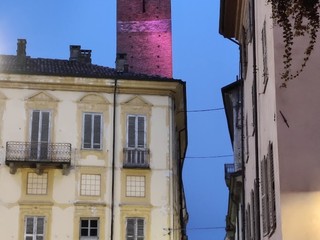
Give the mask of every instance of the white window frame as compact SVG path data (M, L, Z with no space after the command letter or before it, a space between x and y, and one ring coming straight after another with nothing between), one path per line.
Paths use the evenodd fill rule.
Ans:
M44 173L40 175L37 174L32 172L28 172L27 175L27 195L47 195L48 191L48 173ZM42 178L42 182L45 178L46 179L45 183L45 187L43 182L41 183L37 182L40 180L37 178ZM35 179L36 181L36 183L32 182L29 181ZM35 176L36 178L33 177Z
M24 240L36 240L40 238L38 237L42 237L42 240L46 239L45 238L45 232L46 218L43 216L26 216L25 219L24 237ZM38 219L43 219L43 226L42 233L38 233L38 228L37 223L38 225ZM27 233L27 225L28 219L32 219L32 233Z
M82 139L81 141L82 149L89 150L101 150L103 145L102 142L103 144L103 114L98 112L83 112L82 119ZM91 116L91 130L90 143L85 143L85 135L86 131L85 120L86 116ZM94 132L95 125L94 120L95 116L99 116L100 118L100 130L99 135L100 141L97 145L97 143L94 143L95 135L95 130ZM89 148L88 146L87 148L86 144L90 144Z
M35 110L31 110L30 117L30 134L29 138L31 143L30 156L32 158L36 157L35 159L43 158L47 159L49 154L48 147L48 143L50 143L51 135L51 119L52 115L50 110L41 110L33 109ZM47 112L49 117L48 122L48 128L47 139L45 140L42 139L43 135L43 114ZM34 115L35 112L39 112L39 118L38 129L34 129L33 127ZM32 139L33 137L33 132L37 130L38 134L37 139ZM32 154L34 150L36 150L36 154ZM42 156L44 152L45 156Z
M127 166L140 167L145 167L149 166L148 163L148 159L147 154L148 156L147 141L147 119L146 115L135 114L127 115L127 119L126 140L126 159L125 163ZM143 132L142 134L140 129L141 125L139 125L141 118L143 121ZM131 120L135 120L132 123ZM142 136L142 141L140 140ZM140 134L139 131L140 130Z
M140 217L135 217L131 218L127 218L126 221L126 240L144 240L145 238L145 219ZM128 221L133 221L133 234L129 233ZM138 225L139 221L142 221L142 228L143 235L139 235L139 227ZM141 225L140 226L141 228Z
M146 116L144 115L128 115L127 118L127 134L126 132L127 138L127 147L130 148L141 149L145 149L146 147ZM134 119L135 117L135 127L134 131L135 137L135 142L133 147L131 146L129 146L129 127L130 129L129 123L129 119L133 117ZM138 125L139 118L143 118L144 120L144 125L143 142L143 146L139 146L139 140L138 142L139 133L138 135L139 129Z
M126 178L126 197L135 197L142 198L146 197L146 176L142 175L127 175ZM139 181L139 183L143 183L143 186L138 186L134 184L137 184L137 181L130 181L129 177L130 178L138 178L143 179L143 181ZM135 188L134 190L130 188Z
M100 196L101 194L101 174L92 174L82 173L80 177L80 195L83 196ZM91 183L84 183L84 179L85 180L83 177L85 176L98 176L99 178L99 187L98 191L97 189L92 190L91 188L95 188L98 186L89 182ZM95 192L99 191L97 192L99 193L90 193L94 191ZM88 192L89 190L90 194ZM96 178L95 180L97 180Z

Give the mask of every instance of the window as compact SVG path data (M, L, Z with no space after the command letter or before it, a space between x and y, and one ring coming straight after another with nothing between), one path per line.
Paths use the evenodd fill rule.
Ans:
M45 217L39 216L29 216L25 218L25 227L24 240L44 240L45 238Z
M253 0L249 0L248 13L248 42L250 43L252 41L253 33L253 27L254 15L253 4Z
M35 110L32 112L31 121L31 134L30 138L31 142L30 157L32 159L41 159L43 160L48 159L48 148L50 129L50 112L48 111Z
M126 160L125 162L126 166L146 166L148 165L147 161L147 157L148 151L146 148L146 117L142 115L129 115L127 119L127 147L125 150L126 156Z
M265 156L261 163L261 180L262 208L262 212L263 230L264 236L271 235L274 231L276 227L276 217L275 194L275 184L274 180L273 151L273 147L272 143L269 143L268 152L267 156Z
M35 173L28 173L27 178L27 194L34 195L45 195L47 194L48 178L48 174L46 173L41 174L43 175L39 175Z
M247 207L245 214L246 221L245 222L246 239L249 240L251 240L252 233L251 232L251 223L252 225L251 221L250 206L250 204L248 204Z
M102 114L98 113L84 113L83 116L83 131L82 148L85 149L101 149L102 135Z
M246 163L247 163L249 159L250 154L249 149L249 131L248 120L248 116L246 113L245 124L245 147Z
M98 235L99 229L99 219L95 218L83 218L85 219L80 219L80 240L95 240L99 239Z
M248 54L247 37L247 33L245 28L243 26L242 31L242 39L240 43L240 47L241 65L241 74L243 79L246 79L248 64Z
M100 191L101 175L95 174L82 174L81 177L81 181L80 194L84 196L100 196Z
M144 219L142 218L127 218L126 225L126 240L144 240Z
M126 179L126 196L129 197L145 197L145 176L127 176Z

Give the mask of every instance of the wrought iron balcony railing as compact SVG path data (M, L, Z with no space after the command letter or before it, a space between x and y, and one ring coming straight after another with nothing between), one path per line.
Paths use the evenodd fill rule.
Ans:
M17 142L11 141L6 143L6 165L13 167L21 166L22 167L37 167L40 163L40 165L44 165L55 166L63 168L70 165L71 161L71 144L67 143L57 143L35 142Z
M124 148L124 167L131 168L148 168L149 166L149 149L143 148Z

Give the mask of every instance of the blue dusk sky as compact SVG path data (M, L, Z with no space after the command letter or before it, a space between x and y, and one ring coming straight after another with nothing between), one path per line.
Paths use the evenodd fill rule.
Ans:
M232 42L219 35L219 0L172 0L173 50L173 60L174 78L183 80L187 82L187 89L188 117L189 144L183 172L188 211L190 215L188 229L189 240L223 240L225 235L225 216L227 212L228 191L224 179L224 164L232 162L232 151L224 110L192 112L196 110L222 108L221 87L235 81L238 70L238 46ZM16 54L16 45L18 37L27 39L27 55L34 57L64 59L69 59L69 45L81 45L83 49L91 49L93 63L114 68L116 39L116 0L0 0L0 54ZM228 154L230 157L215 157Z

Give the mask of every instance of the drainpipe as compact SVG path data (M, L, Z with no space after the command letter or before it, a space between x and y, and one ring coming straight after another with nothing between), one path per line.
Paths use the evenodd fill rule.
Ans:
M255 15L256 17L255 10L255 0L252 1L253 27L253 78L254 90L255 110L254 114L255 130L255 151L256 173L256 187L258 196L256 204L257 204L257 227L259 238L257 239L261 239L261 234L260 225L261 227L260 218L260 189L259 182L260 184L259 173L259 164L260 166L259 157L259 144L258 139L259 141L258 120L258 104L257 83L257 62L256 35L256 26Z
M115 140L116 132L116 106L117 86L117 79L115 79L114 82L114 89L113 93L114 97L113 102L113 134L112 153L112 179L111 202L111 218L110 235L110 239L113 240L114 238L114 212L115 188L115 157L116 139Z

